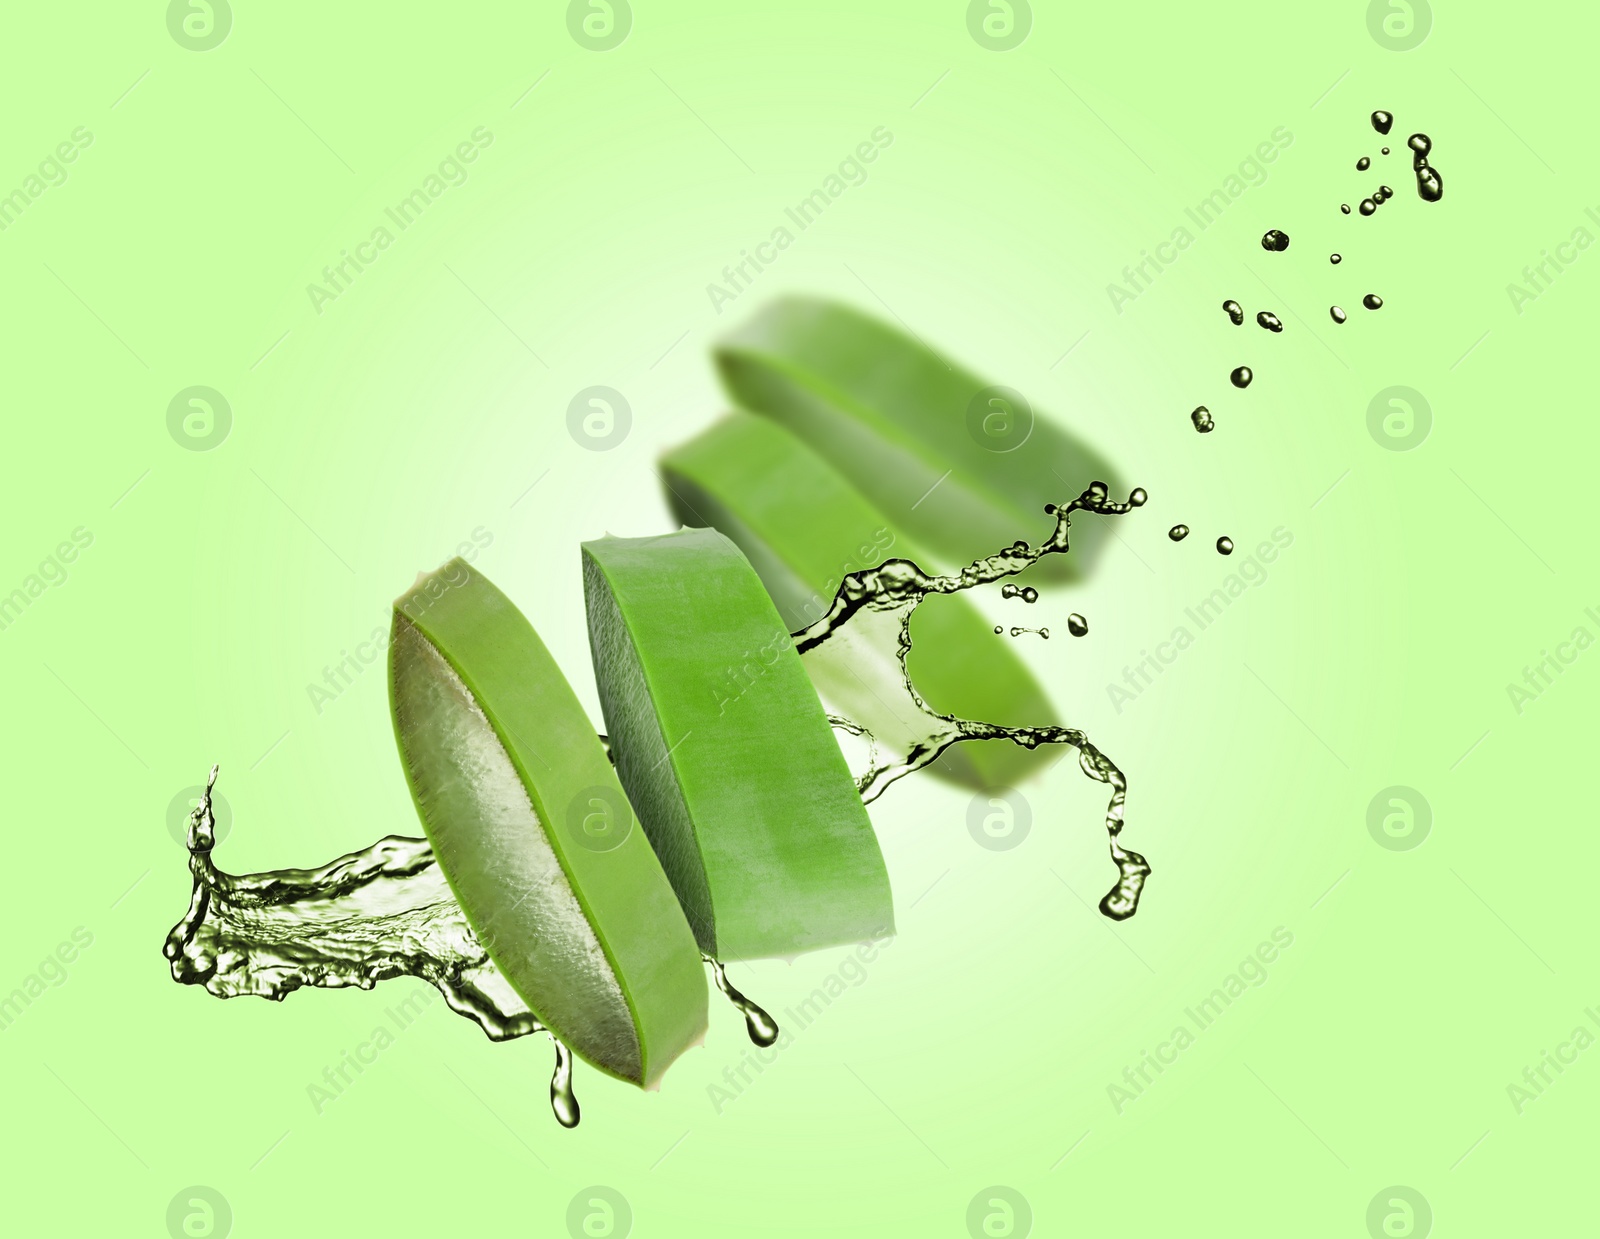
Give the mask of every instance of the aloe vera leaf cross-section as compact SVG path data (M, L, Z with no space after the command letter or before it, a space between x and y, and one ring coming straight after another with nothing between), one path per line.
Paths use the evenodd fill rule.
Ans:
M400 756L424 830L468 922L504 976L541 1022L588 1062L635 1085L652 1086L677 1055L704 1036L708 993L699 951L672 888L634 815L588 716L531 624L493 584L458 558L424 578L395 602L390 650L390 702Z

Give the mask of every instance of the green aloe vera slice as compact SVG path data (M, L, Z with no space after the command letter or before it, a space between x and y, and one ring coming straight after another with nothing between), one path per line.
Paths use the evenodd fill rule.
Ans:
M776 419L800 436L950 569L1040 529L1044 504L1066 502L1097 478L1118 489L1106 459L1017 399L1017 393L995 388L892 327L846 306L794 295L774 301L717 344L714 355L727 390L740 407ZM1101 531L1090 525L1075 536L1073 552L1039 568L1048 575L1083 573Z
M835 469L776 422L736 412L662 457L661 472L670 506L685 525L715 527L735 542L754 565L790 631L799 631L827 612L843 576L897 557L928 566L925 552ZM911 621L910 677L925 701L940 712L1006 724L1039 724L1057 721L1046 695L1008 642L995 636L988 621L962 596L928 599ZM898 695L891 689L900 667L886 647L870 642L844 670L830 661L818 672L817 691L841 713L857 721L870 717ZM1044 755L1004 741L953 746L934 769L984 788L1003 785L1038 767ZM873 657L883 666L860 665Z
M644 539L605 538L582 545L590 641L601 701L620 775L706 953L725 960L793 954L892 933L892 901L886 868L867 814L809 677L763 585L737 546L715 530L697 529Z
M671 886L635 818L591 722L531 624L494 585L458 558L424 578L395 602L390 650L390 701L400 756L425 832L466 918L498 967L541 1022L588 1062L632 1083L652 1087L670 1062L706 1031L708 992L699 952Z

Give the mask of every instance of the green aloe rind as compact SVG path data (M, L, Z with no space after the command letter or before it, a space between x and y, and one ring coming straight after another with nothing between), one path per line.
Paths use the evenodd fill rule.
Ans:
M827 611L843 577L896 557L927 566L928 553L830 464L775 421L736 411L662 457L661 472L669 504L684 525L715 527L735 542L755 567L790 631L801 631ZM1010 725L1057 722L1047 695L1012 648L965 597L930 598L913 616L908 667L917 690L933 710ZM831 662L813 671L820 694L844 716L864 720L882 706L875 685L902 675L889 647L867 643L847 668ZM934 769L974 785L992 787L1010 783L1040 765L1041 755L1007 742L987 742L953 747ZM875 657L887 665L870 668L859 664Z
M390 702L399 752L422 825L472 929L500 970L543 1024L588 1062L617 1077L651 1088L675 1057L705 1035L708 993L698 948L671 886L635 818L589 718L531 624L493 584L457 558L424 578L395 602L390 653Z
M582 545L591 648L602 706L621 781L628 790L705 952L723 960L784 956L892 933L892 897L882 853L823 708L766 588L736 545L714 529L689 529L656 538L602 538Z
M738 406L781 422L810 445L950 570L1036 527L1045 503L1063 503L1097 479L1119 489L1108 463L1100 454L1038 413L1019 392L992 385L899 330L845 305L794 295L773 301L716 345L714 357L727 390ZM1050 573L1083 573L1099 537L1091 527L1075 539L1074 554L1049 567Z

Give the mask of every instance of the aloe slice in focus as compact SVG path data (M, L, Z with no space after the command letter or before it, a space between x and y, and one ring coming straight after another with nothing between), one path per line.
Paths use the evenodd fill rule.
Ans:
M647 539L602 538L582 545L589 632L601 702L621 781L627 789L705 952L725 960L784 955L887 935L894 924L888 875L871 824L817 695L787 631L756 573L734 543L713 529L694 529Z
M708 993L699 952L675 895L634 816L589 719L531 624L496 587L458 558L423 578L395 603L390 651L390 700L399 752L423 827L468 922L504 976L543 1024L589 1063L633 1083L651 1087L677 1055L704 1036Z
M804 629L828 610L843 576L897 557L927 566L926 553L824 460L776 422L736 412L662 457L661 470L669 504L683 524L714 527L732 539L749 558L791 632ZM1045 694L1009 642L995 637L990 624L965 597L930 598L913 616L908 670L919 693L932 708L948 714L1008 724L1040 724L1058 721ZM830 661L816 685L823 698L848 717L863 722L900 695L893 686L902 674L891 642L864 643L845 674ZM1007 784L1050 759L1004 740L954 746L933 768L980 787Z
M992 386L892 327L846 306L804 297L785 297L771 303L717 345L714 356L727 389L739 406L783 422L950 569L1037 529L1045 503L1063 503L1097 479L1117 490L1117 481L1103 457L1044 418L1014 392ZM1082 573L1099 538L1095 526L1088 526L1074 538L1073 553L1037 570L1048 575Z

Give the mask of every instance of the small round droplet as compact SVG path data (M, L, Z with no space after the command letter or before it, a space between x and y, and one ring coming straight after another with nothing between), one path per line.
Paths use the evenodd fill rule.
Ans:
M996 625L993 630L996 635L1003 635L1004 630L1003 626Z
M1373 198L1366 198L1360 203L1359 210L1362 215L1369 216L1375 212L1378 204Z
M1366 171L1370 166L1371 162L1369 157L1364 156L1359 158L1356 164L1357 171Z
M1390 148L1386 146L1381 148L1381 154L1386 156L1390 154Z
M1039 595L1037 589L1031 587L1027 587L1022 590L1021 596L1024 602L1030 604L1037 602Z
M1219 553L1223 555L1231 555L1234 548L1233 541L1229 538L1225 536L1218 538L1216 548Z
M1199 406L1191 413L1191 420L1197 432L1202 433L1210 433L1214 428L1215 423L1213 417L1206 406Z
M1384 304L1382 298L1376 294L1369 293L1363 297L1363 305L1370 310L1377 310Z
M1337 265L1342 262L1342 256L1338 253L1334 253L1330 255L1330 263Z
M1088 625L1086 619L1080 614L1074 613L1068 616L1068 630L1072 636L1081 637L1088 633Z
M1330 315L1334 322L1343 324L1346 320L1346 312L1340 307L1335 305L1330 307Z
M1283 325L1281 321L1275 314L1266 311L1258 312L1257 319L1258 325L1274 333L1279 333L1283 331Z
M1244 317L1243 309L1237 301L1231 300L1225 300L1222 307L1234 325L1242 324Z
M1380 201L1385 201L1394 196L1394 192L1392 188L1386 185L1381 185L1378 192L1381 197Z
M1169 538L1174 542L1180 542L1189 535L1189 527L1183 524L1177 524L1169 529L1168 534Z
M1283 252L1291 245L1289 235L1278 229L1270 229L1263 236L1261 242L1263 248L1269 251Z
M1253 379L1253 372L1248 366L1240 366L1233 370L1230 376L1230 380L1235 387L1241 389L1248 387Z
M1129 500L1129 504L1134 507L1144 506L1148 499L1148 494L1144 488L1134 488L1130 494Z
M1386 135L1391 129L1393 122L1393 115L1385 111L1374 111L1371 117L1372 127L1381 135Z
M1340 209L1342 213L1347 215L1351 213L1351 207L1347 204L1341 204Z

